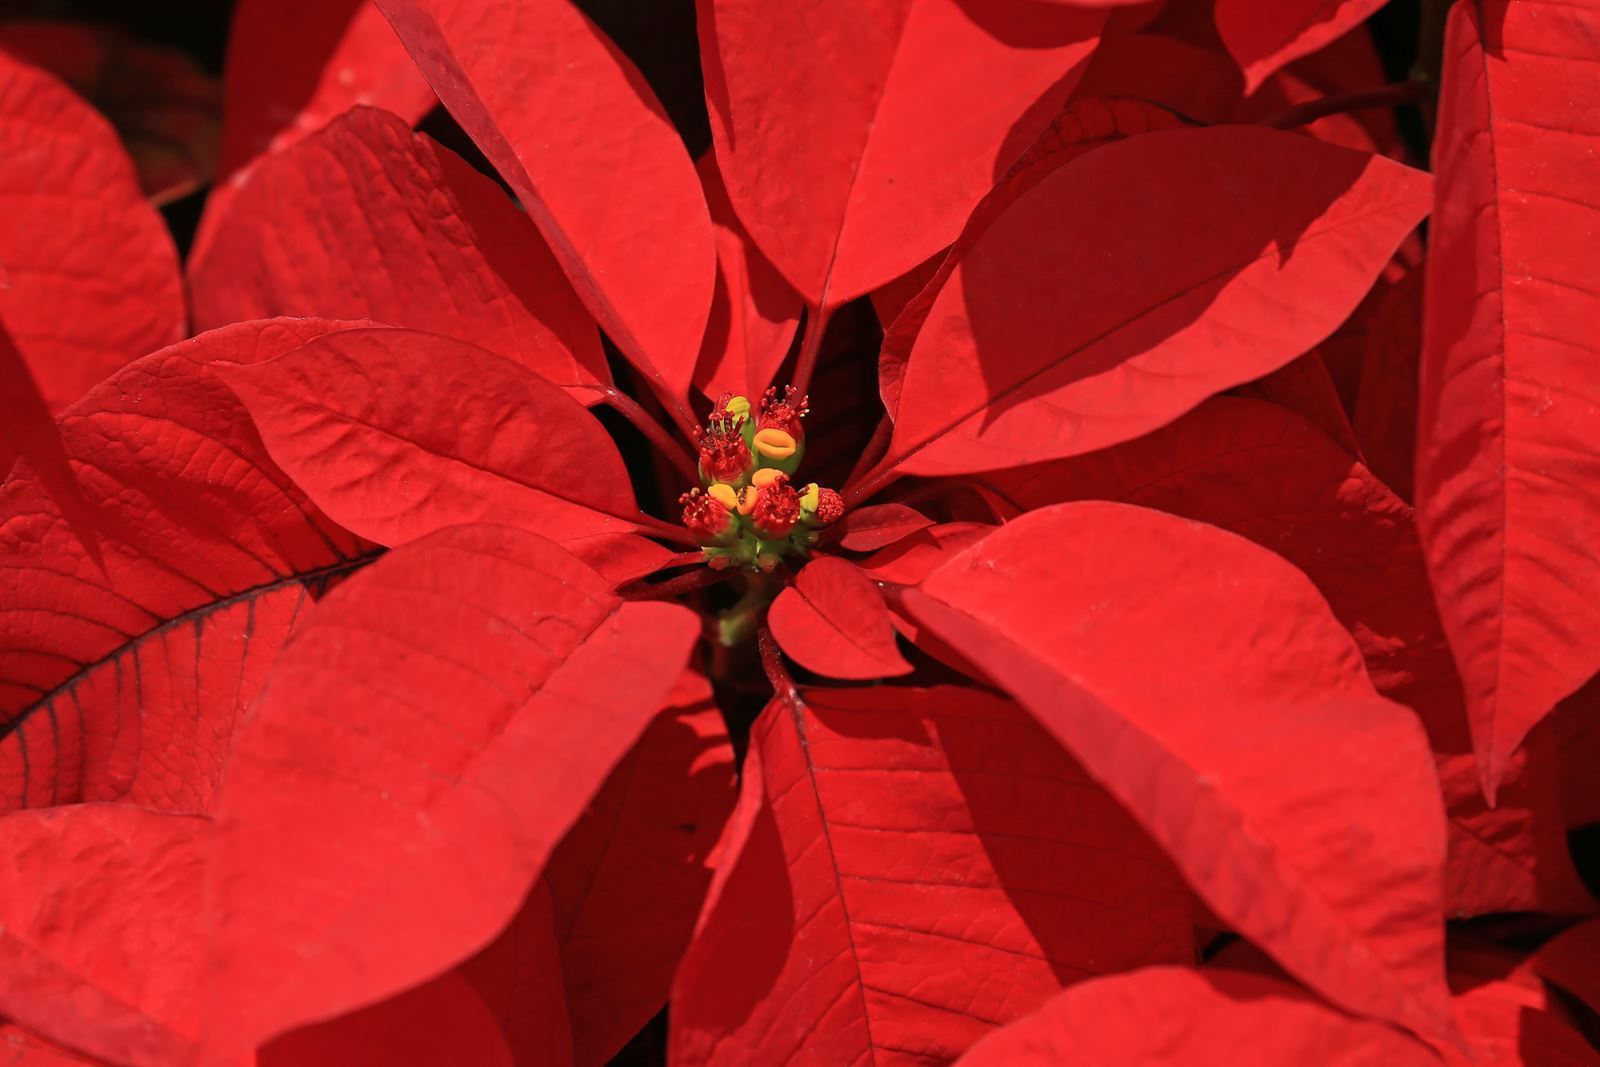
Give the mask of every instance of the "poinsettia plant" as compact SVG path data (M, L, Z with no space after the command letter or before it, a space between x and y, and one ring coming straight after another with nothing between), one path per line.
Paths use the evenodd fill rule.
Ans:
M6 395L0 509L0 1018L19 1063L179 1064L930 1063L1595 1063L1600 927L1566 832L1600 820L1595 674L1600 668L1600 304L1591 251L1600 189L1600 9L1551 0L1425 2L1412 77L1389 84L1365 26L1382 1L1240 0L705 0L652 52L650 15L565 0L241 0L227 54L216 182L183 266L117 131L65 85L47 50L0 46L0 264L0 386ZM664 54L698 86L659 98Z

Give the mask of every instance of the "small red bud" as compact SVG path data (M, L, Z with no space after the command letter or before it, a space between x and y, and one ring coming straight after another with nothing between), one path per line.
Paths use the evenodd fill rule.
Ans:
M797 390L792 386L786 386L783 399L777 399L777 388L769 388L762 399L757 425L759 429L778 429L787 433L797 442L803 439L802 418L809 413L809 397L797 396Z
M683 524L702 546L726 545L738 537L739 528L738 521L730 510L717 498L696 489L680 497L680 502L683 506Z
M843 500L839 493L832 489L822 488L819 492L819 497L813 520L814 524L820 526L829 525L841 518L845 510Z
M702 476L709 481L736 484L743 480L754 463L749 447L735 425L735 420L725 413L714 413L709 422L709 428L698 436L699 467Z
M800 517L800 498L796 490L790 485L787 477L781 475L767 485L758 490L754 506L750 513L751 525L760 536L769 540L776 540L787 536L794 528Z

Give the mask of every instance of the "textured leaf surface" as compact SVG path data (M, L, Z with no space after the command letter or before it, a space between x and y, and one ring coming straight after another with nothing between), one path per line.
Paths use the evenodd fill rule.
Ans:
M1386 0L1216 0L1214 18L1222 41L1246 75L1246 92L1252 92L1269 76L1295 59L1309 54L1343 36L1383 6Z
M800 298L754 244L736 216L713 154L708 153L696 165L707 200L716 244L718 266L717 283L693 384L714 401L726 391L758 398L772 382L792 343L803 306Z
M1337 1067L1364 1067L1381 1064L1397 1067L1426 1067L1439 1061L1427 1047L1380 1023L1354 1019L1330 1008L1287 981L1242 972L1161 967L1086 982L1058 994L1033 1015L983 1040L958 1062L964 1067L1042 1067L1067 1063L1089 1067L1120 1067L1127 1064L1180 1067L1204 1063L1227 1063L1248 1067L1308 1063Z
M698 627L693 615L677 605L620 603L603 579L549 540L511 528L473 526L444 531L395 551L332 593L282 654L236 743L221 804L209 892L217 922L211 960L212 1005L205 1041L212 1052L241 1051L290 1027L373 1002L443 969L484 945L511 919L560 840L654 716L680 673Z
M1451 1032L1443 980L1440 893L1445 852L1444 820L1426 740L1409 712L1377 696L1357 649L1311 584L1287 563L1237 536L1122 503L1081 503L1048 507L1010 523L951 560L903 598L914 618L1012 692L1159 841L1217 917L1270 953L1285 968L1339 1006L1436 1036Z
M337 314L461 338L520 363L561 385L609 382L596 325L578 301L536 229L495 184L446 149L413 134L400 118L369 108L358 108L334 120L324 130L256 165L241 181L187 270L196 321L202 326L279 315ZM319 246L338 250L334 255L311 254Z
M942 524L919 531L859 562L859 566L875 580L910 585L917 584L940 565L984 536L994 528L987 524L966 522Z
M460 965L460 971L481 996L501 1028L513 1062L522 1067L573 1063L573 1039L554 924L552 897L544 879L536 883L511 922L488 947Z
M372 550L319 512L270 460L243 407L204 367L212 358L244 362L276 355L343 324L287 320L230 326L145 357L117 374L65 412L60 422L65 463L77 483L83 508L66 510L24 460L0 490L0 774L0 809L122 799L146 807L208 811L223 768L232 730L298 615L328 579L358 565Z
M821 557L803 567L792 584L784 589L770 607L768 622L774 636L787 654L807 669L828 677L862 680L909 673L912 669L897 650L889 613L872 581L850 562L834 557Z
M933 524L932 520L910 506L893 502L850 510L840 521L838 542L841 547L851 551L872 551L887 546Z
M974 242L946 279L909 354L886 471L937 475L995 468L1079 453L1126 440L1166 423L1209 395L1271 371L1321 341L1356 304L1398 244L1427 210L1427 176L1396 164L1273 130L1231 128L1157 131L1096 149L1053 172L1009 206Z
M452 971L424 985L346 1016L297 1030L264 1046L256 1060L260 1067L345 1067L361 1063L383 1064L387 1067L432 1067L452 1063L482 1067L512 1067L514 1060L493 1014L468 982ZM560 1063L555 1057L546 1062Z
M691 670L681 678L663 709L552 856L546 875L507 930L465 967L476 982L484 971L512 977L497 1000L520 1063L535 1067L549 1061L549 1042L527 1007L560 998L562 1026L570 1025L578 1064L606 1064L663 1006L710 880L712 852L731 813L737 789L732 748L705 677ZM546 955L553 961L556 999L536 984Z
M396 113L409 123L419 120L436 102L433 94L385 19L368 0L241 0L233 10L225 69L221 173L225 179L263 153L282 150L356 104L367 104Z
M1097 39L1104 14L1022 0L997 0L978 6L951 0L890 0L865 6L845 0L776 7L756 0L710 0L699 5L701 51L717 156L734 206L756 243L812 306L837 306L906 272L954 239L972 208L1060 109Z
M1450 821L1445 902L1453 917L1522 910L1582 913L1594 906L1572 867L1562 826L1552 748L1543 743L1518 760L1495 809L1484 802L1470 745L1461 686L1434 606L1412 514L1356 460L1298 416L1254 400L1219 396L1164 430L1091 455L985 475L992 492L1017 512L1070 500L1105 499L1150 507L1222 527L1286 558L1310 578L1359 645L1374 683L1382 693L1415 709L1431 738Z
M201 1014L204 863L210 823L198 817L155 812L127 805L84 805L14 813L0 819L0 843L7 857L0 882L0 1014L49 1039L116 1063L151 1067L190 1062Z
M377 0L443 102L518 195L586 305L624 352L659 377L673 396L687 394L712 298L716 253L705 200L687 153L651 90L629 60L568 0L497 0L469 5L448 0Z
M158 213L145 201L131 163L111 126L54 77L0 52L0 317L52 408L59 411L113 371L184 336L185 312L175 247Z
M599 422L559 388L516 363L459 340L411 330L366 329L318 339L267 363L214 369L244 401L275 460L329 513L350 529L381 544L397 545L447 526L484 521L524 526L557 540L629 530L636 511L623 461Z
M1593 60L1600 45L1600 8L1537 0L1513 4L1489 0L1451 8L1434 167L1441 176L1428 266L1417 468L1419 521L1447 632L1463 675L1485 787L1492 795L1512 751L1536 722L1600 668L1600 393L1594 373L1600 306L1594 283L1592 241L1600 176L1600 86Z
M754 727L740 804L705 911L674 988L670 1051L676 1063L946 1063L987 1031L1031 1010L1062 985L1102 972L1190 957L1188 899L1171 868L1118 805L1009 701L960 687L925 690L882 688L809 692L798 707L774 701Z
M1600 1054L1573 1025L1567 1012L1555 1002L1526 961L1517 954L1495 946L1476 946L1458 939L1451 944L1449 977L1454 997L1455 1013L1470 1050L1470 1056L1450 1047L1442 1050L1447 1067L1492 1064L1505 1067L1589 1067Z

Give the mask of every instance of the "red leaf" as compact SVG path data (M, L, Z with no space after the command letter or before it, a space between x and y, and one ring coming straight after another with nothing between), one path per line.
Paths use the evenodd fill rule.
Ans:
M536 883L513 920L488 947L461 964L460 971L482 997L502 1029L513 1062L524 1067L573 1063L573 1039L554 928L551 894L544 879Z
M343 324L295 320L234 325L151 355L122 370L64 413L61 428L65 465L81 491L82 510L64 509L25 459L0 491L0 764L0 810L90 800L125 800L142 806L204 812L211 806L233 728L302 608L329 578L361 564L371 550L317 511L270 460L242 405L204 369L208 360L269 358Z
M1570 829L1600 821L1600 776L1593 774L1593 768L1600 765L1600 677L1596 677L1561 704L1553 715L1551 731L1555 736L1560 755L1562 806L1566 824Z
M1546 943L1531 957L1532 966L1544 979L1568 991L1581 1000L1593 1011L1600 1012L1600 920L1590 920L1564 932Z
M1235 390L1236 395L1258 397L1301 415L1354 457L1362 453L1332 377L1319 351L1313 350L1264 377Z
M1125 504L1081 503L1046 508L1009 523L942 567L903 599L914 618L1013 693L1160 842L1213 912L1338 1006L1438 1037L1452 1032L1442 974L1440 899L1446 839L1436 780L1424 738L1409 713L1375 694L1356 647L1308 581L1284 561L1231 534Z
M708 153L696 164L710 212L717 251L718 278L694 379L695 386L714 401L727 391L756 399L771 383L791 345L803 305L801 299L755 246L735 215L713 154Z
M738 793L734 753L708 681L698 673L686 672L661 712L555 852L546 876L554 895L556 924L579 1065L608 1063L667 1001L674 974L687 946L713 873L713 851L722 837Z
M947 523L922 530L890 546L859 562L858 566L876 580L908 585L917 584L941 564L991 531L995 527L978 523Z
M225 117L220 172L225 179L259 155L283 149L357 104L367 104L400 114L409 125L423 117L436 100L385 19L367 0L240 0L232 14L224 80Z
M207 243L190 260L188 275L197 323L207 325L278 315L336 314L462 338L525 365L558 384L606 385L610 380L595 323L580 305L535 228L495 184L452 153L411 132L401 118L368 108L357 108L286 151L263 160L244 177L222 213L211 218ZM318 246L337 250L337 254L307 254ZM591 390L577 390L580 399L594 397Z
M243 399L275 460L325 511L362 536L393 547L447 526L488 521L523 526L558 540L631 530L636 509L623 461L600 423L560 389L515 363L460 340L409 330L366 329L321 338L269 362L214 370Z
M47 1038L119 1064L154 1067L191 1062L202 1009L204 868L210 823L202 818L154 812L127 805L85 805L15 813L0 819L0 844L8 861L0 870L0 1014Z
M1551 750L1543 748L1518 764L1495 809L1485 805L1471 752L1461 688L1434 605L1410 511L1343 450L1298 417L1254 400L1215 398L1164 430L1096 454L984 476L997 494L1019 512L1069 500L1106 499L1149 507L1218 526L1285 557L1309 577L1359 645L1378 691L1415 709L1430 735L1450 817L1445 903L1452 917L1519 910L1583 913L1594 907L1573 869L1561 823Z
M847 0L776 6L757 0L707 0L699 6L701 51L717 156L734 207L757 244L813 307L835 307L904 273L953 240L973 207L1060 109L1097 39L1104 14L1018 0L992 0L978 8L952 0L894 0L866 5Z
M570 1014L578 1065L606 1064L665 1004L674 973L689 939L711 876L711 854L731 812L736 793L733 752L706 679L694 671L686 672L661 712L552 856L544 882L531 894L511 927L464 968L476 983L480 967L520 977L538 973L537 961L546 951L558 955L558 991L564 983L563 1020ZM505 1023L521 1064L537 1067L552 1060L540 1031L525 1021ZM506 988L506 1006L527 1004L527 997Z
M807 669L827 677L864 680L908 673L913 669L898 652L888 611L872 581L851 563L837 557L821 557L802 567L793 584L783 589L770 608L768 623L783 651Z
M1593 370L1600 324L1600 298L1593 294L1591 242L1600 159L1590 152L1600 133L1586 102L1593 99L1594 69L1586 44L1600 37L1600 8L1534 1L1514 4L1488 0L1451 8L1434 164L1440 178L1427 275L1417 480L1420 527L1447 632L1464 678L1485 789L1492 798L1511 753L1537 721L1600 668L1600 439Z
M286 1034L259 1050L258 1067L345 1067L363 1063L382 1064L386 1067L435 1067L450 1063L483 1067L513 1067L512 1055L496 1021L483 1000L463 978L453 972L390 999L351 1014Z
M1413 272L1389 288L1377 305L1363 351L1353 426L1360 440L1361 452L1372 471L1406 501L1414 500L1414 482L1419 366L1421 353L1423 273Z
M215 177L220 127L220 93L218 84L187 53L140 42L118 28L91 24L30 19L0 26L0 47L62 79L113 123L135 165L145 196L159 206L195 192Z
M22 1028L12 1024L2 1024L0 1028L0 1053L8 1067L103 1067L103 1063L83 1058L41 1039Z
M1065 983L1131 966L1190 957L1188 897L1169 866L1120 809L1012 703L960 687L928 690L881 688L808 692L809 706L773 702L755 726L729 845L673 993L670 1050L674 1062L705 1064L949 1061L983 1033L1032 1009Z
M1441 1050L1447 1067L1470 1067L1487 1064L1503 1067L1589 1067L1596 1062L1596 1049L1586 1041L1560 1007L1554 1004L1526 961L1517 955L1496 946L1468 949L1455 939L1450 949L1450 977L1456 1016L1470 1048L1470 1057L1450 1048Z
M1004 211L976 240L940 290L909 357L890 454L878 470L877 485L897 473L944 474L988 469L1085 452L1137 436L1174 418L1212 393L1260 376L1310 348L1342 321L1426 208L1427 177L1408 168L1278 131L1235 127L1155 132L1098 148L1049 175Z
M705 201L686 151L651 90L632 63L568 0L495 0L466 4L448 0L377 0L442 101L518 195L582 299L623 352L663 383L671 397L686 396L711 302L715 268L715 249Z
M1439 1061L1429 1048L1379 1023L1354 1019L1328 1007L1286 981L1235 971L1162 967L1102 978L1070 988L1050 1000L1040 1011L982 1041L960 1060L961 1067L1046 1067L1063 1063L1091 1067L1153 1067L1219 1063L1248 1067L1304 1063L1327 1067L1429 1067Z
M0 158L8 162L0 207L0 316L51 408L59 410L131 360L183 338L185 314L176 251L161 217L142 195L132 165L110 125L53 77L0 53Z
M1227 48L1246 75L1246 92L1252 92L1270 75L1296 59L1309 54L1345 35L1384 5L1384 0L1215 0L1215 25Z
M892 502L850 510L840 521L838 528L838 544L847 550L865 552L883 548L933 524L933 520L907 505Z
M227 790L219 807L210 892L216 924L206 1045L214 1053L239 1051L293 1026L373 1002L460 960L490 940L512 917L559 841L662 704L699 629L694 615L677 605L617 601L604 580L550 541L507 527L460 527L396 550L330 594L280 657L232 752Z

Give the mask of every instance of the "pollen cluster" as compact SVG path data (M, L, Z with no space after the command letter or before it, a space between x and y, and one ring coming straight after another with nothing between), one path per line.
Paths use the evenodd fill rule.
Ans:
M683 523L703 549L708 565L720 569L738 567L770 572L786 554L807 552L817 539L817 530L841 518L844 509L839 493L812 483L797 487L792 480L803 459L805 439L802 421L809 411L807 400L790 387L781 396L772 388L754 406L747 397L731 394L722 396L697 439L702 486L682 495Z

